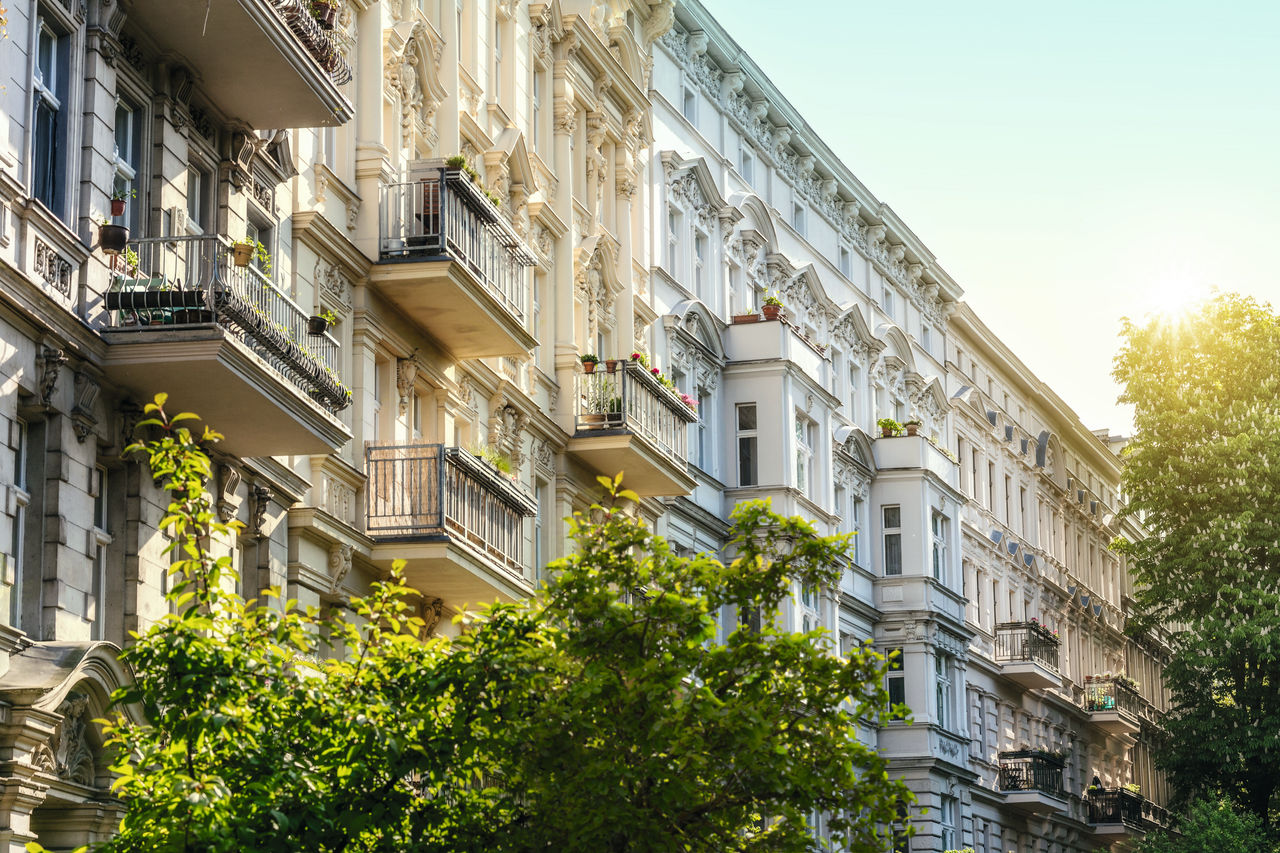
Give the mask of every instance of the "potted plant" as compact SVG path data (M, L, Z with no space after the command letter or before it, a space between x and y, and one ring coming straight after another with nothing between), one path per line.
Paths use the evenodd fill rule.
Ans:
M775 295L771 294L764 299L762 310L765 320L778 320L785 306L782 301Z
M752 312L747 314L733 315L731 319L732 324L737 324L754 323L760 321L760 314Z
M99 226L99 246L106 255L119 255L124 251L128 243L129 231L127 226L101 222Z
M338 10L338 4L333 0L311 0L310 9L312 15L322 29L331 30L335 27Z
M250 241L246 239L233 244L232 248L234 264L238 267L247 267L256 259L263 274L269 277L271 273L271 255L260 241Z
M132 198L136 198L136 190L125 187L118 187L113 190L111 197L111 216L116 217L124 215L127 199Z
M330 328L337 325L337 318L335 314L327 309L323 309L317 314L309 317L307 323L307 330L309 335L317 336L322 335Z
M877 426L882 430L882 437L893 437L902 433L902 425L892 418L882 418L877 421Z
M611 374L616 372L617 367L621 360L618 359L606 359L606 371Z
M594 354L587 353L581 356L580 358L585 374L594 374L595 368L599 361L599 358Z
M904 424L908 436L913 436L917 435L921 422L920 420L914 418L905 422Z

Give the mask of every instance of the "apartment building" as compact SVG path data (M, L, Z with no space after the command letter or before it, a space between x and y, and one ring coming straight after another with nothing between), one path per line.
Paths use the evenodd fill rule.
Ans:
M1158 638L1138 643L1122 634L1127 574L1106 549L1118 500L1114 440L1094 435L985 328L919 238L860 183L696 2L445 2L441 0L22 0L9 5L7 49L0 55L0 384L0 706L5 714L0 845L69 847L105 838L119 816L93 720L125 678L116 649L165 612L164 498L127 448L144 404L161 392L225 437L211 449L219 514L244 526L227 548L247 594L278 585L302 604L339 608L402 557L430 631L449 634L464 604L532 595L544 564L565 551L563 519L598 495L595 477L623 472L645 516L685 552L721 551L732 505L757 496L857 541L839 589L796 589L788 625L828 628L841 646L869 639L900 652L888 689L914 709L914 726L857 721L921 797L911 850L1086 850L1134 838L1158 816L1163 793L1145 748L1161 706ZM919 435L881 438L876 421L919 419ZM786 303L780 319L763 314L769 295Z
M701 418L689 466L698 488L672 502L666 520L671 538L702 549L722 516L741 498L767 496L781 509L811 517L824 532L856 532L856 549L839 590L796 590L792 626L824 625L846 646L869 639L896 656L887 680L890 695L911 707L914 720L860 728L916 792L915 836L899 843L902 850L1042 853L1123 848L1164 820L1165 784L1152 767L1149 748L1168 700L1160 680L1160 638L1131 639L1123 632L1129 577L1109 544L1116 535L1139 536L1142 531L1117 523L1120 439L1092 431L981 322L923 242L841 162L707 11L692 0L676 5L676 22L654 50L651 212L653 280L666 328L668 361L682 366L682 390L699 398ZM912 423L905 435L885 434L878 424L883 418ZM784 303L782 319L770 319L769 296Z

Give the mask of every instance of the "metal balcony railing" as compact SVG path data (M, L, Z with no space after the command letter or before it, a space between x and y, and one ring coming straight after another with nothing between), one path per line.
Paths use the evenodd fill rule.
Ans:
M336 29L325 30L317 21L311 12L309 0L270 0L271 4L316 61L329 75L335 85L342 85L352 80L352 70L340 50L339 42L344 36Z
M1085 799L1089 824L1116 824L1121 823L1136 826L1142 826L1145 801L1143 797L1124 788L1091 788L1086 792Z
M340 411L350 403L351 393L341 382L337 371L338 343L329 333L308 334L308 314L255 267L234 264L229 242L218 236L189 236L131 240L127 247L137 255L136 266L122 254L114 260L115 269L104 302L112 326L118 328L215 324L253 351L295 385L332 412Z
M464 449L436 444L369 446L366 451L367 497L367 533L374 538L420 539L448 539L464 542L516 576L523 576L523 518L536 514L537 502L519 484Z
M1123 677L1111 676L1088 676L1084 685L1084 710L1091 712L1118 711L1127 713L1135 717L1143 717L1144 701L1133 686Z
M698 421L695 412L638 363L627 359L618 363L612 373L601 364L592 374L580 374L577 378L578 407L576 421L576 432L613 430L632 433L644 438L660 452L683 466L687 464L687 424Z
M1059 664L1059 639L1048 629L1033 622L1010 622L997 625L995 640L995 657L998 662L1027 661L1035 661L1057 673Z
M523 325L528 292L527 269L535 260L486 195L459 169L441 166L415 170L414 180L382 185L380 205L380 252L383 259L415 260L440 258L452 260L467 268L514 318Z
M999 788L1003 791L1038 791L1053 795L1063 795L1063 761L1055 756L1038 750L1019 750L999 753Z

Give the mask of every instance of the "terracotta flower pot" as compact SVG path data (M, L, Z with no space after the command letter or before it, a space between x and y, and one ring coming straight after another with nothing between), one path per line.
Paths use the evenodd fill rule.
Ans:
M111 201L111 215L114 217L118 217L124 215L126 204L126 199L112 199Z
M595 362L583 362L583 367L584 373L588 374L592 374L595 372L596 364Z
M232 250L234 263L238 267L245 267L249 266L253 256L256 247L248 243L238 243L233 245Z
M608 359L605 363L607 372L611 374L616 372L619 361L615 359Z
M886 438L894 436L894 432L891 428L887 427L882 427L882 437Z
M760 315L755 313L749 313L751 314L734 315L732 318L732 323L737 324L754 323L760 321Z
M325 317L318 315L311 315L307 321L307 331L309 335L317 336L322 335L327 331L328 326L328 322Z
M762 312L765 320L770 321L779 319L783 310L782 306L772 305L764 305L762 308Z
M912 424L905 425L906 431L908 436L916 436L918 432L918 425Z

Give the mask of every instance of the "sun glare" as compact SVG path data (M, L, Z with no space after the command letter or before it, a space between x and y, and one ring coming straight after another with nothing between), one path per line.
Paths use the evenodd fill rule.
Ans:
M1147 289L1144 301L1148 312L1153 315L1171 319L1181 316L1212 297L1212 288L1205 285L1184 280L1164 280Z

